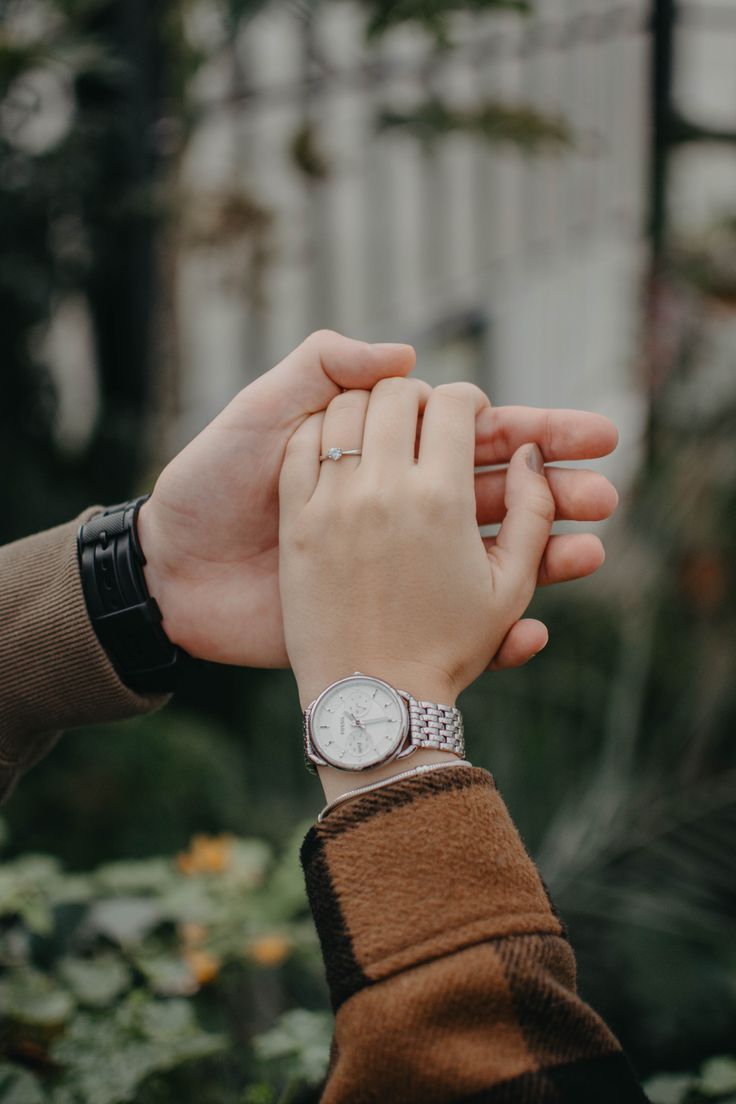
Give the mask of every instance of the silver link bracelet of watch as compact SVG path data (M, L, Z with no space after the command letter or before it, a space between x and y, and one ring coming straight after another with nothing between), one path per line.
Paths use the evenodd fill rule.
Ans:
M462 716L459 710L453 707L417 700L407 695L409 705L411 742L413 746L453 752L462 758L464 754L464 729Z
M463 720L458 708L415 699L408 691L394 688L382 680L358 672L331 684L306 709L304 715L304 742L306 764L312 771L317 766L331 766L348 771L362 771L385 763L403 759L420 748L452 753L462 760L465 754Z

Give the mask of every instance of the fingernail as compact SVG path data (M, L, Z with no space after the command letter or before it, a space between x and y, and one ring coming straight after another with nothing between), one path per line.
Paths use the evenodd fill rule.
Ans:
M542 453L538 446L535 444L528 449L526 456L526 462L529 468L538 474L543 474L544 468L544 461Z

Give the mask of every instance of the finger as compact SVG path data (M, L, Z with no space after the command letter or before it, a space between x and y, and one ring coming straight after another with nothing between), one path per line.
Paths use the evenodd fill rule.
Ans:
M505 495L506 514L494 543L487 552L493 568L498 569L507 579L515 579L526 590L528 580L536 579L550 533L555 511L554 500L543 470L541 453L537 445L527 445L518 449L512 457L507 472Z
M363 390L348 390L335 397L325 411L322 427L321 450L322 455L334 448L345 450L362 449L365 419L371 393ZM347 478L360 463L360 456L343 456L338 459L326 459L322 461L319 481L319 485L334 488Z
M287 444L279 478L279 498L281 522L286 525L309 501L315 490L319 477L319 461L323 416L321 412L307 418L296 431Z
M548 630L542 622L532 619L522 619L513 625L504 639L498 651L489 665L488 670L503 670L515 668L523 665L531 659L546 646L549 638Z
M581 533L557 535L550 537L543 555L537 576L537 586L545 586L585 577L595 572L605 561L605 552L601 541L593 534ZM496 545L496 537L488 537L483 539L487 552L491 553Z
M388 376L405 376L412 370L417 355L410 345L387 343L369 343L353 339L329 330L321 330L312 334L275 367L258 379L245 390L233 401L231 416L244 416L264 428L282 427L311 413L323 410L341 390L357 388L369 390L381 379Z
M489 399L480 389L469 383L455 383L438 386L430 396L423 414L419 453L419 465L431 478L452 480L459 487L472 486L475 444L475 427L477 414L489 405Z
M518 406L500 406L482 409L476 421L476 466L506 463L522 444L533 442L539 446L546 461L588 459L605 456L615 450L618 440L618 432L614 424L605 416L592 412L564 409L546 409Z
M618 494L609 480L599 473L581 469L547 467L545 473L555 501L555 516L557 520L600 521L609 517L615 510L619 500ZM504 499L506 479L506 469L476 473L475 484L478 523L482 525L500 523L505 515Z
M380 381L373 389L368 406L364 430L362 463L367 469L394 468L398 464L414 464L417 430L417 421L420 411L425 407L432 390L424 381L392 378Z

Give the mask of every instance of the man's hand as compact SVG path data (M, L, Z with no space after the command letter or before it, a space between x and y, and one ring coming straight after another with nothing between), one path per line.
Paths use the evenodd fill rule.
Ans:
M287 665L278 581L278 481L287 442L309 414L324 410L342 389L371 389L382 377L407 375L414 365L415 351L408 345L362 343L329 331L316 332L274 368L242 391L163 471L139 516L139 536L148 561L145 570L149 591L160 604L168 637L195 657L223 663L269 667ZM574 411L536 411L521 406L483 410L476 425L476 463L482 465L507 463L519 443L536 440L547 460L575 460L606 455L616 446L616 428L603 416ZM598 521L614 509L617 495L603 475L575 470L549 472L559 518ZM540 582L551 583L590 574L603 562L601 543L589 534L553 537L544 560ZM493 666L516 666L544 646L546 631L538 621L521 621L511 630ZM503 517L504 472L479 474L476 480L479 524L491 523ZM337 446L356 447L360 442L338 441Z
M608 455L617 447L618 435L615 425L603 415L573 410L506 406L483 409L476 420L476 466L507 464L518 447L528 441L538 444L545 462L592 459ZM599 521L611 516L618 503L618 495L612 484L599 473L583 469L545 467L545 474L555 499L555 520ZM601 540L592 533L554 535L548 541L539 572L538 585L542 586L571 580L592 574L602 565L605 555ZM494 670L511 668L522 665L544 648L548 639L546 625L534 619L522 619L511 628L490 666ZM502 523L507 505L506 469L475 474L477 521L483 525ZM485 543L488 552L494 547L496 538L486 538Z
M288 665L284 642L278 576L278 481L287 442L307 416L325 409L341 389L372 388L382 377L407 375L415 364L415 351L408 345L363 343L326 330L313 333L278 365L245 388L161 473L152 495L139 512L139 536L147 562L145 573L149 592L160 604L168 637L196 658L237 665L269 667Z

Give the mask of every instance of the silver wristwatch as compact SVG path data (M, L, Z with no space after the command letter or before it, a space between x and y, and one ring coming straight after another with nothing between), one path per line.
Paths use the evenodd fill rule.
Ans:
M462 759L465 753L462 715L457 708L417 700L405 690L397 690L384 681L358 672L329 686L304 711L305 756L308 768L330 765L344 770L361 771L410 755L420 747L456 753Z

